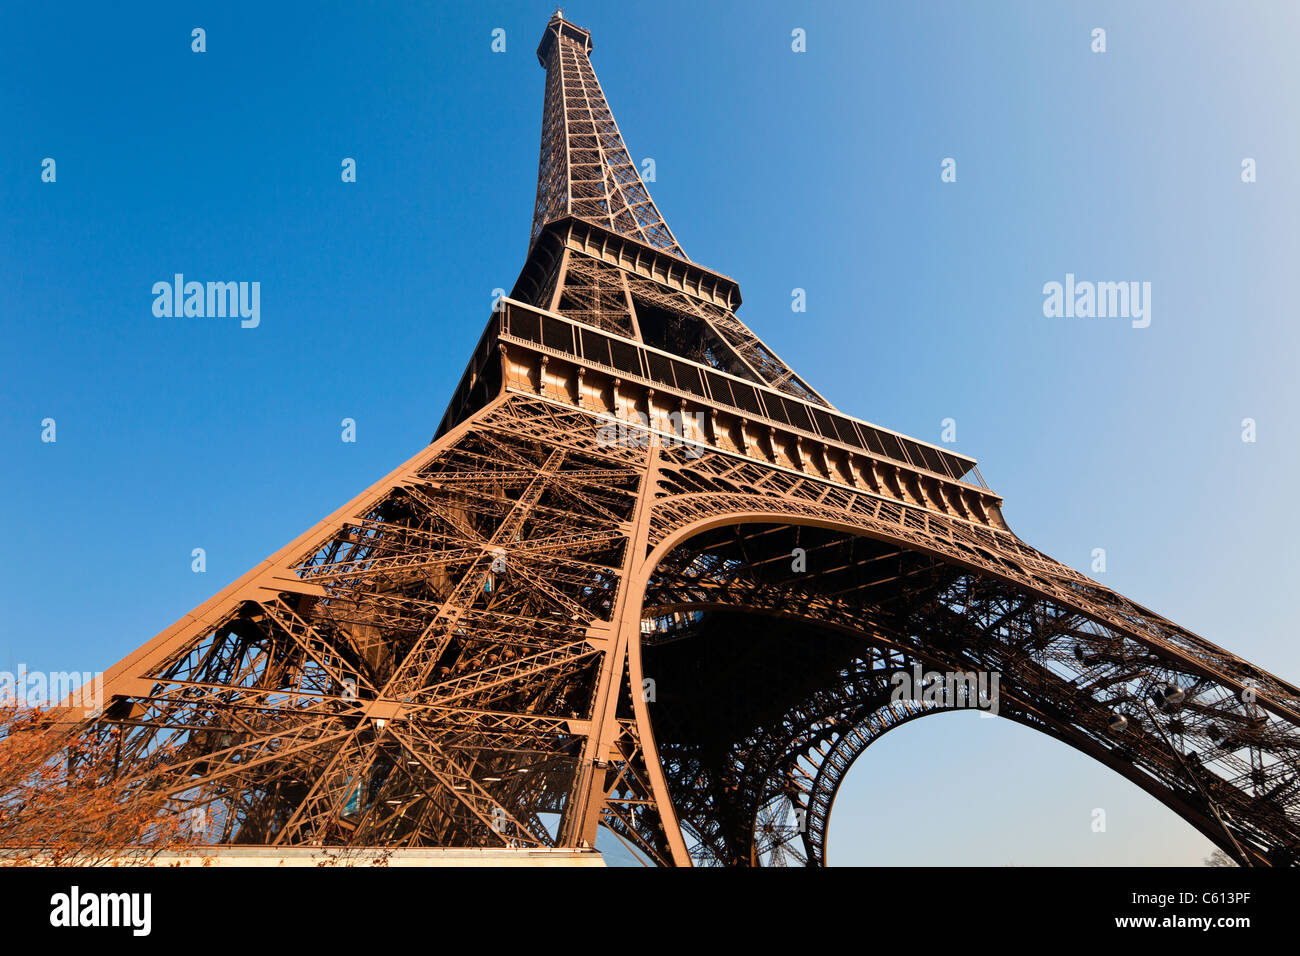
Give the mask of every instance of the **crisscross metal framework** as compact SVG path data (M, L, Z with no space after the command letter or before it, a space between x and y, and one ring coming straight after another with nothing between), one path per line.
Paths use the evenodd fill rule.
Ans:
M1244 864L1293 863L1300 848L1300 690L1040 553L1013 534L972 459L841 413L810 388L735 316L741 297L734 281L686 260L632 166L590 63L590 35L556 15L538 48L547 76L537 208L529 254L513 291L492 314L432 444L106 672L104 711L66 711L68 733L96 739L103 779L145 779L180 813L201 809L206 842L235 845L591 847L602 826L650 864L824 865L833 800L854 760L879 736L916 718L991 703L953 675L998 675L997 712L1085 752L1146 790ZM920 669L924 687L900 698L897 678Z

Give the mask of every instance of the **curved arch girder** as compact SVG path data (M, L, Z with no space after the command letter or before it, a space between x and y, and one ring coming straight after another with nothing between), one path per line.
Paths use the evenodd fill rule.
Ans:
M1112 593L1021 544L1006 557L953 540L979 538L985 531L947 527L943 536L910 517L882 525L887 502L875 501L869 514L791 498L788 483L776 502L752 493L693 491L661 498L655 528L677 530L661 533L642 611L648 617L707 608L758 611L772 617L804 620L867 636L871 642L957 672L980 670L1000 674L1003 700L1032 725L1049 731L1136 781L1238 858L1254 862L1293 859L1300 847L1300 722L1293 719L1292 687L1121 598L1094 602L1090 595ZM815 574L796 570L790 556L801 546ZM1022 552L1038 555L1032 572ZM1128 726L1120 733L1111 728L1120 716ZM683 467L667 479L679 481Z

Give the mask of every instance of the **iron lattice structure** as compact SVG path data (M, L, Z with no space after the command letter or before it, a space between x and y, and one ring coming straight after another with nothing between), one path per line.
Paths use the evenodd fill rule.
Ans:
M555 15L537 51L547 75L537 204L528 257L512 293L497 304L431 445L111 669L102 714L74 714L73 732L115 744L103 775L144 780L168 794L177 812L203 808L211 840L222 844L382 846L592 846L602 825L654 864L825 864L829 811L849 767L874 739L907 721L973 702L970 682L898 699L893 678L919 667L938 674L1000 674L999 714L1066 742L1132 780L1245 864L1291 863L1300 849L1300 690L1036 551L1010 531L972 459L839 413L739 321L737 283L686 259L636 171L590 64L590 34Z

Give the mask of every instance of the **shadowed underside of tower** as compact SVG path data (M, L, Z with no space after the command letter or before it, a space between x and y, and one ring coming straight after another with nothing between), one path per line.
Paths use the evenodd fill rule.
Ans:
M1300 691L1034 550L1010 531L972 459L853 418L832 407L737 318L738 284L687 259L640 179L590 64L591 35L556 15L537 49L547 77L537 201L527 259L512 293L497 303L431 445L108 671L104 713L81 716L74 729L101 756L94 771L166 794L176 813L202 810L205 841L230 845L399 847L592 846L601 826L646 860L661 864L824 864L830 807L850 765L879 735L920 716L976 705L1061 740L1126 776L1244 863L1290 862L1300 847ZM900 697L897 688L919 673L923 685ZM996 700L980 692L998 674Z

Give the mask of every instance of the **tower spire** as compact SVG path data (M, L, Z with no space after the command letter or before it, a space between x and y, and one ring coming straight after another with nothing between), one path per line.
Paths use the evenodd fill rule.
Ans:
M622 136L589 59L593 45L590 32L565 19L560 9L549 20L536 52L547 73L536 204L530 242L530 247L548 223L568 215L588 221L683 258L687 258L658 210L629 155Z

